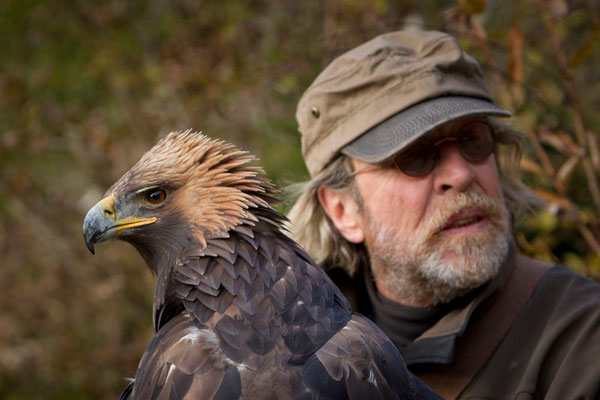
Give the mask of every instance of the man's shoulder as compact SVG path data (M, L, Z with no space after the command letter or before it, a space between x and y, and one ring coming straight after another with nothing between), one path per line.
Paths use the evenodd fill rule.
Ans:
M529 258L524 258L527 263L527 267L538 268L542 269L544 272L534 292L534 296L545 295L551 294L555 301L560 302L565 300L562 296L566 296L583 299L589 299L590 302L600 303L600 283L582 275L561 264L551 264Z
M515 269L534 264L543 271L530 297L518 313L508 332L473 382L465 392L465 396L495 398L493 393L507 393L506 398L516 398L518 393L536 394L548 399L579 398L594 398L599 393L598 364L600 353L597 344L600 339L600 331L596 328L600 322L600 284L575 272L560 264L552 265L529 260ZM515 285L506 285L503 290L510 290L504 294L510 295ZM510 279L518 279L524 277L514 273Z
M600 320L600 284L560 264L551 265L545 264L544 272L535 287L528 301L521 311L513 328L521 327L536 332L540 335L558 338L572 334L577 335L578 331L593 329ZM592 335L600 340L600 331Z
M585 309L597 311L600 316L600 283L599 283L576 272L561 264L551 264L530 258L518 256L516 270L521 270L521 275L516 274L510 279L527 279L536 274L540 276L529 300L529 306L548 308L556 307L570 313L580 312Z

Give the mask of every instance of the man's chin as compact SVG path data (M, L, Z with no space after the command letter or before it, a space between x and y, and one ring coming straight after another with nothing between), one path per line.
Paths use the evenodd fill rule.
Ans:
M505 236L496 234L492 236L487 235L467 238L463 237L453 237L442 241L429 250L429 255L419 267L419 272L439 296L438 302L445 302L450 300L480 286L494 278L497 274L508 252L509 240Z

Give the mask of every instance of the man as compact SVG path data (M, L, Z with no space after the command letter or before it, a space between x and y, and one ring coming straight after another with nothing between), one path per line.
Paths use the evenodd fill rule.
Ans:
M411 370L446 398L520 399L525 398L568 399L598 398L600 391L600 285L559 266L551 266L517 255L511 229L514 219L537 200L517 176L522 136L497 120L511 115L493 103L476 60L464 53L452 36L438 32L396 32L382 35L336 58L316 79L301 98L297 112L303 155L311 177L290 213L295 238L325 267L359 312L371 317L393 339Z

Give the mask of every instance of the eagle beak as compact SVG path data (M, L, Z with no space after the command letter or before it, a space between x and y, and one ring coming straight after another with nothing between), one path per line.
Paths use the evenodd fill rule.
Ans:
M116 218L115 205L115 200L112 195L105 198L92 207L88 212L84 220L83 227L83 235L87 246L91 253L94 254L94 244L100 242L105 241L114 237L120 233L124 229L145 225L155 222L157 218L148 218L130 217L119 219Z

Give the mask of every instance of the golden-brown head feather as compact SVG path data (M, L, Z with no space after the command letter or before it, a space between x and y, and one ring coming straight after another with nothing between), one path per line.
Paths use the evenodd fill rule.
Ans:
M168 202L161 210L154 210L160 224L161 214L178 214L189 224L190 234L203 243L211 236L223 234L233 227L243 223L251 223L257 219L250 209L258 207L267 207L274 201L270 196L276 191L267 179L257 176L263 173L261 167L248 165L255 157L225 142L208 138L200 133L189 130L184 132L173 132L161 140L150 150L118 181L108 190L107 195L112 195L118 199L128 193L134 193L146 188L161 187L166 189L169 197Z

